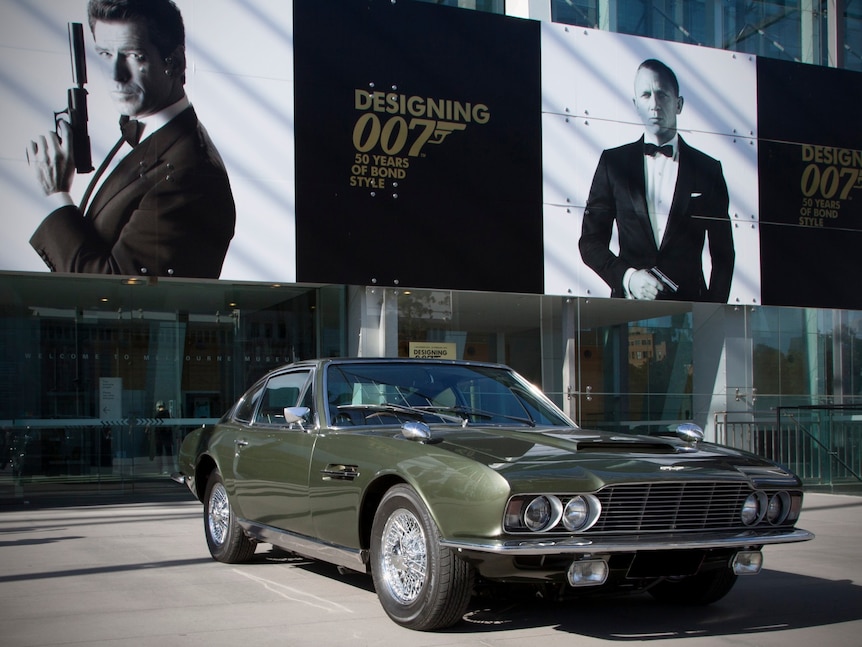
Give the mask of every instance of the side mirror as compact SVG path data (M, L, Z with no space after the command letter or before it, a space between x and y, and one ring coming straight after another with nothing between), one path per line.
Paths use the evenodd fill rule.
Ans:
M310 414L310 409L307 407L303 407L284 407L284 413L285 423L288 425L292 425L297 424L300 428L304 430L308 415Z
M693 423L682 423L677 428L676 433L681 439L693 445L695 445L704 439L704 435L703 430L697 425Z

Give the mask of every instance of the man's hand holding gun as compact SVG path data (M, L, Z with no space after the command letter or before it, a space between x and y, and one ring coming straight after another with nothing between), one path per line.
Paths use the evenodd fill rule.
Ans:
M627 293L631 298L643 300L655 300L660 292L668 291L676 293L679 288L677 284L660 270L656 266L648 269L633 270L626 275L626 289Z
M67 91L67 109L54 113L55 131L30 142L26 150L28 163L35 169L37 178L45 195L70 191L74 173L88 173L93 170L91 156L90 140L88 133L87 92L84 88L87 78L83 30L82 23L68 23L68 28L73 86Z

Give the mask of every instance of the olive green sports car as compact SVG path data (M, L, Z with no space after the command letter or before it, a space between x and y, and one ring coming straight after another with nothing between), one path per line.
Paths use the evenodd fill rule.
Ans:
M608 590L649 591L657 600L707 604L728 594L738 575L760 571L763 545L810 540L813 534L795 527L803 502L799 477L754 455L705 442L697 426L683 423L671 436L640 436L589 431L579 428L537 389L506 366L472 362L408 359L329 359L300 362L275 370L254 384L216 425L194 430L182 443L178 476L203 503L204 533L213 558L230 564L250 559L258 543L268 543L294 553L370 574L382 606L395 623L418 630L436 630L460 621L478 584L529 584L557 594Z

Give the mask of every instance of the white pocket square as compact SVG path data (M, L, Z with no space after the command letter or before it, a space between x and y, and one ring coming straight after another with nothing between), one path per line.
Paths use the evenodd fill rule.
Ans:
M691 199L692 198L697 198L702 196L702 193L700 192L694 192L690 194Z

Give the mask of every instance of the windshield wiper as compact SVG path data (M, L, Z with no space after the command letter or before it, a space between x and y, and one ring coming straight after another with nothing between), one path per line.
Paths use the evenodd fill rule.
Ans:
M489 419L502 418L532 427L537 426L534 420L502 413L489 411L461 406L447 406L431 405L409 406L386 402L378 404L356 404L338 405L338 410L346 409L361 410L370 410L374 412L365 417L369 418L387 413L403 414L421 420L429 416L435 416L445 421L458 424L464 428L468 425L471 417L477 417Z
M494 412L457 405L458 406L443 406L413 407L421 409L428 409L436 411L450 411L456 414L463 416L465 427L469 420L470 416L485 418L491 420L495 418L502 418L527 425L534 428L536 424L534 420L497 412Z
M371 410L375 412L366 417L370 417L388 412L399 414L404 414L415 418L421 420L430 415L435 416L445 421L455 423L464 426L468 420L464 417L459 415L448 415L438 410L443 408L436 407L414 406L408 406L385 402L386 403L374 404L340 405L337 409L360 409Z

